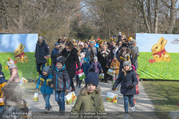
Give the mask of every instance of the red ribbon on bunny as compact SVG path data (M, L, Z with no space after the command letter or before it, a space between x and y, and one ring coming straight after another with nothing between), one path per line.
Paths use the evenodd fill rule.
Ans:
M23 57L25 53L23 51L22 53L14 57L20 57L21 60L22 57L22 55Z
M156 53L153 53L153 55L159 55L159 57L160 59L162 54L165 55L164 51L165 52L167 51L164 49Z

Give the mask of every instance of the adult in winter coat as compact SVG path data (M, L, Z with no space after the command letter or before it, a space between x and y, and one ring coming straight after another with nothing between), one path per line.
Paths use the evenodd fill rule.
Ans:
M45 66L45 63L47 63L47 60L45 59L49 58L50 51L48 46L45 42L45 41L41 35L38 39L36 46L35 53L36 60L36 64L37 70L39 73L40 74L42 75L42 71L41 68L42 66L42 70Z
M115 56L117 51L116 46L116 42L114 41L111 42L110 57L111 62L112 61L114 57Z
M89 49L88 44L86 41L84 44L84 49L83 47L82 52L86 53L85 54L85 57L89 57L88 58L90 62L90 58L91 58Z
M124 43L123 42L122 47L120 51L118 56L117 54L118 57L117 58L120 63L120 68L119 72L122 70L123 66L123 62L126 61L130 61L133 66L134 64L134 59L135 55L133 51L129 49L126 43Z
M133 39L132 43L131 41L132 44L131 49L134 53L135 54L134 61L134 65L137 71L138 67L138 63L139 49L137 45L136 47L136 43L138 43Z
M97 49L98 48L94 47L94 41L91 41L89 45L88 51L90 52L90 60L93 61L94 57L97 56Z
M75 91L75 89L73 81L73 77L75 76L76 72L76 62L79 68L78 70L80 70L80 64L79 59L77 53L78 51L76 50L71 42L67 42L65 45L65 47L62 51L62 52L57 55L57 57L60 56L64 56L66 58L65 65L68 72L70 79L71 84L70 82L70 84L72 88L71 92L72 91Z
M59 53L59 43L55 43L55 47L52 51L51 54L51 58L53 63L52 66L52 67L54 71L55 67L57 59L55 56L55 55Z
M124 109L127 114L128 112L128 100L129 102L130 103L132 107L131 109L134 111L135 111L135 105L133 101L133 95L136 95L136 86L138 82L136 75L136 74L133 70L131 66L131 63L129 61L125 61L123 64L124 68L122 71L123 72L120 72L119 76L116 80L113 86L112 90L115 90L117 86L121 83L121 94L123 94L124 100Z
M104 81L107 82L107 79L109 76L107 73L109 67L105 67L108 65L110 58L110 50L107 49L107 45L105 44L103 44L103 49L101 49L101 50L98 54L98 60L100 63L102 67L104 74Z

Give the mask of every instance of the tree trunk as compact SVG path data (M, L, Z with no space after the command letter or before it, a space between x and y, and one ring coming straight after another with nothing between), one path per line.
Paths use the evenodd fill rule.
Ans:
M151 30L152 30L152 26L151 17L151 0L148 0L147 3L147 10L148 18L147 16L149 26L150 26L150 32L153 32Z
M146 14L145 8L144 1L142 0L140 4L141 4L143 17L144 19L144 23L149 33L151 33L151 29L149 24L148 21Z
M155 0L155 4L154 2L155 8L154 7L155 12L154 23L154 33L158 33L158 19L159 21L158 16L158 0Z
M171 34L175 25L175 22L176 18L175 20L176 16L176 5L175 0L171 0L170 14L170 18L169 25L168 33L170 33Z

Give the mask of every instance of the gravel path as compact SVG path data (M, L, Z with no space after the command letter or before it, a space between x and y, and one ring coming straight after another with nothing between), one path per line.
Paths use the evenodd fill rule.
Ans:
M124 112L123 97L119 92L113 91L111 89L112 86L111 83L104 83L100 82L99 85L102 91L102 94L101 94L103 97L105 110L108 114L110 119L117 118L122 118L125 116L123 112ZM143 87L139 81L139 92L140 94L135 96L136 102L136 112L134 113L132 113L130 107L129 108L129 115L127 115L127 118L132 119L140 119L140 117L144 119L157 119L154 113L154 108L151 101L148 96L145 92ZM39 100L41 101L37 102L33 102L33 95L32 95L25 99L27 102L30 109L34 112L39 112L39 113L43 112L45 107L45 103L41 94L40 95ZM113 104L108 102L105 102L105 98L107 94L107 92L112 92L118 94L119 94L118 100L117 104ZM51 94L50 102L52 106L52 110L49 112L57 112L58 110L58 106L55 100L54 93L52 96ZM66 112L70 112L74 104L70 104L72 105L66 105ZM80 90L77 86L76 89L75 94L78 95ZM84 84L81 85L84 86Z

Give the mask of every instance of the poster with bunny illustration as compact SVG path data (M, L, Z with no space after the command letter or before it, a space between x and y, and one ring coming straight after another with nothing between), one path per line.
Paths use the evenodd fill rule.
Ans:
M138 71L140 78L145 79L154 79L173 80L179 80L179 73L178 69L179 65L179 34L157 34L141 33L137 33L136 36L137 45L139 48L139 55L138 60L139 66Z
M36 44L38 40L38 34L0 34L0 59L1 63L4 68L2 68L3 72L7 79L11 77L10 76L9 69L8 71L5 67L7 66L6 62L7 62L9 58L13 58L12 59L17 67L18 67L18 72L20 77L23 77L27 79L36 79L37 77L36 65L35 52Z

